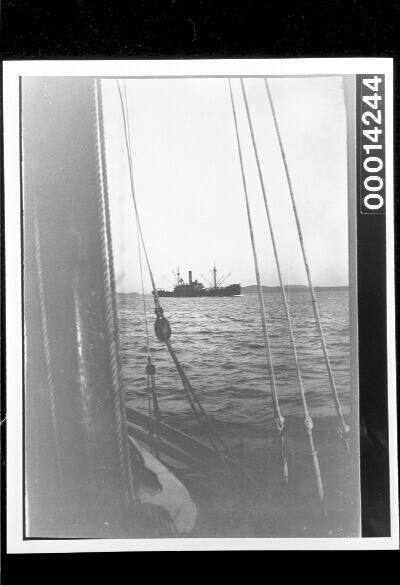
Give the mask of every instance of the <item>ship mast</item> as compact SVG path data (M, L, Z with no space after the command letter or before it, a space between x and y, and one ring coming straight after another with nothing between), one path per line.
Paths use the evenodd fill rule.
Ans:
M213 276L214 288L217 289L217 270L214 262L214 266L212 272L213 272Z

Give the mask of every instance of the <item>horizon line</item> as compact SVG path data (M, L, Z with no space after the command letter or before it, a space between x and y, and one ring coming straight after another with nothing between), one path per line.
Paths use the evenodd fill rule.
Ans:
M349 284L337 284L333 285L313 285L314 290L315 289L341 288L349 288ZM309 285L295 284L285 284L284 287L294 287L310 289ZM140 295L141 293L134 291L128 291L128 292L121 290L116 290L117 294L133 294ZM281 289L280 285L268 285L262 284L261 286L265 288L276 289ZM257 284L251 284L249 285L245 285L240 287L243 289L251 287L257 287ZM144 294L152 295L151 291Z

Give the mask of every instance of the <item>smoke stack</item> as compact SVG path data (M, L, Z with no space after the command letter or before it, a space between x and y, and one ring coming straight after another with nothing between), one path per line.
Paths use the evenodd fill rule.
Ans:
M189 271L189 285L193 284L192 283L192 271Z

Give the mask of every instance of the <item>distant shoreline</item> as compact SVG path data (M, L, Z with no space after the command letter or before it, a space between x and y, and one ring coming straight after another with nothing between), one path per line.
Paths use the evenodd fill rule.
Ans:
M314 289L316 291L348 291L350 286L315 286ZM305 285L285 285L285 290L291 292L305 292L309 291L309 287ZM257 292L257 285L248 285L250 286L245 286L241 289L244 294ZM280 286L270 286L262 285L263 292L278 292L281 290Z
M314 289L316 292L325 291L348 291L350 286L346 285L344 286L315 286ZM289 292L305 292L309 291L309 287L305 285L285 285L285 290ZM250 285L241 287L242 294L249 294L257 292L257 285ZM277 292L281 291L280 286L270 286L262 285L262 292ZM118 295L125 296L140 296L139 293L133 292L117 292ZM149 295L152 293L145 293Z

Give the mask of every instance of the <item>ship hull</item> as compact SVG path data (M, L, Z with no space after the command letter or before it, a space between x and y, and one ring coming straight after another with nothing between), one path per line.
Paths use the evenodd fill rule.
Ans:
M192 297L227 297L236 296L241 294L241 289L240 285L235 284L225 287L221 287L216 289L190 290L174 291L170 291L158 290L157 293L159 297L187 298Z

